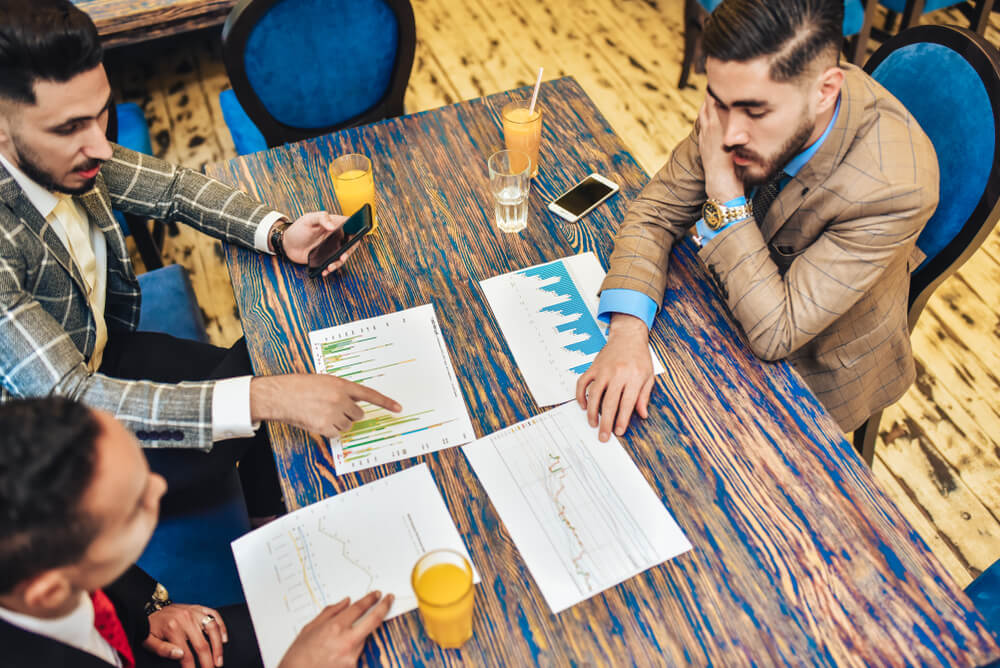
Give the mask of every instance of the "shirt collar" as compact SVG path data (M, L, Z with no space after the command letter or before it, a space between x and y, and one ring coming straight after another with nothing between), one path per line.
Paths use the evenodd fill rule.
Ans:
M94 609L89 595L85 592L81 592L79 602L74 610L62 617L49 619L36 617L16 612L0 607L0 617L15 626L36 634L50 638L79 649L87 648L90 636L94 629Z
M8 161L1 153L0 162L20 187L29 201L43 218L47 218L59 202L59 197L55 194L41 186Z
M834 114L822 135L811 145L805 149L791 160L785 167L783 171L791 177L795 176L820 148L831 132L834 126L839 114L841 103L841 99L839 96Z

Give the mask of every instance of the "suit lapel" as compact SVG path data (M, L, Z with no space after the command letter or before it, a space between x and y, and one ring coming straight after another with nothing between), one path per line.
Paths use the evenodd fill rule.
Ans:
M121 228L112 213L110 199L103 176L99 174L93 188L77 199L86 210L90 220L94 224L101 230L106 241L108 251L107 255L109 264L114 260L128 268L126 274L130 275L134 273Z
M843 65L846 75L841 94L841 108L833 128L820 148L789 183L783 188L769 210L761 229L765 242L769 243L800 207L809 193L826 181L834 170L843 160L860 128L863 115L862 72L854 65Z
M89 653L50 638L36 634L12 625L0 619L0 645L4 653L4 666L11 668L30 668L50 666L73 666L77 668L109 668L110 664Z
M72 278L83 295L87 296L88 292L82 276L72 259L66 247L52 228L50 224L30 202L17 184L4 167L0 164L0 199L10 207L17 218L21 220L29 231L45 246L56 260Z

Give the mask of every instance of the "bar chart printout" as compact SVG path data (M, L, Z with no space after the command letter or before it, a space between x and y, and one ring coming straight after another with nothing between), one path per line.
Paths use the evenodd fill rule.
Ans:
M483 280L480 284L507 342L537 404L544 407L559 404L574 398L578 377L585 372L607 341L606 327L597 320L598 292L605 275L597 256L589 252ZM650 349L655 374L663 373L663 367Z
M599 442L596 429L588 426L585 413L574 401L463 446L464 452L522 556L552 612L557 613L689 550L692 546L614 435L608 443Z
M411 568L426 551L445 547L469 555L426 464L421 464L292 512L232 542L233 552L266 668L275 668L299 631L325 607L348 596L354 601L375 589L397 596L387 619L415 609L418 605L410 583Z
M476 436L432 305L428 304L398 312L311 332L310 343L316 372L332 374L370 387L398 401L404 407L401 413L395 414L374 405L361 403L366 415L347 431L331 441L336 471L343 474L469 442Z

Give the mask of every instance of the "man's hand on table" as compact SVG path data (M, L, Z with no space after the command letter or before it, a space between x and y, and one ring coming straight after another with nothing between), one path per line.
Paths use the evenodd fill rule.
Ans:
M251 421L273 420L290 424L327 437L332 437L350 428L353 423L363 417L364 411L357 403L364 401L397 413L402 409L396 401L370 388L328 374L289 374L274 376L262 376L253 378L250 385L250 405Z
M577 385L577 400L581 407L587 410L589 423L593 427L600 426L599 439L604 442L609 439L612 429L619 436L624 434L634 410L644 419L648 417L648 403L654 382L653 369L648 347L649 336L647 326L641 319L621 313L614 313L611 320L608 341L589 368L580 378Z
M303 215L291 224L284 234L283 243L283 248L288 259L299 264L308 264L309 253L323 241L329 234L334 233L341 229L348 217L322 212L312 212ZM325 277L342 267L358 245L349 249L336 261L327 266L321 276Z
M313 620L304 626L279 664L279 668L343 668L356 666L367 638L382 622L391 607L394 597L390 594L379 600L379 592L373 592L349 606L349 598L327 607Z

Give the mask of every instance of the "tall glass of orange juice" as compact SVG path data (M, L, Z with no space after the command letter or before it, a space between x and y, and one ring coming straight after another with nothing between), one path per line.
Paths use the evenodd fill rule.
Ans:
M502 110L502 116L506 149L520 151L530 156L532 170L529 176L536 177L539 167L539 154L542 126L542 111L537 103L532 111L528 100L509 102Z
M372 164L369 158L360 154L347 154L337 158L330 164L328 169L341 210L342 215L349 216L359 210L366 202L372 206L373 222L372 232L376 229L378 224L375 214L374 183Z
M418 600L418 607L428 636L444 648L459 648L471 637L474 600L473 570L469 562L461 553L447 549L439 549L427 553L419 559L413 569L411 579L413 588Z

